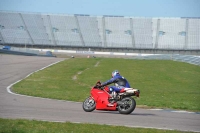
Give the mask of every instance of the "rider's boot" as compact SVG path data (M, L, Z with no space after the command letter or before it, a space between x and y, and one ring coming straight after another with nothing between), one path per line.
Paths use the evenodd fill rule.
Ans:
M117 94L114 90L110 95L110 97L111 95L110 100L112 100L116 99Z
M116 100L117 98L117 94L114 90L111 94L111 98L109 100L110 104L109 102L108 106L113 106L113 104Z

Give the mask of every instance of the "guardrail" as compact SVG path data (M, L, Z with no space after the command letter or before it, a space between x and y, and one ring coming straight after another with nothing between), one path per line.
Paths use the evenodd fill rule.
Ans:
M43 54L39 52L40 51L36 49L26 48L11 47L8 48L10 49L4 49L4 46L2 45L0 45L0 53L7 54L19 55L32 56L36 56L51 57L56 57L56 56L49 54L51 53L47 54L47 51L45 55L43 52Z
M19 52L16 53L24 52L30 55L38 55L38 53L42 51L43 52L50 51L54 53L55 52L62 53L85 54L89 54L96 55L94 54L105 55L117 55L133 57L131 58L133 59L152 60L170 60L184 62L191 64L198 65L200 66L200 56L191 55L187 55L171 54L148 54L132 53L128 53L110 52L104 52L86 51L82 51L68 50L64 50L46 49L32 49L16 48L14 49ZM2 48L1 44L0 46L0 50ZM43 56L45 56L44 54Z
M49 51L61 53L72 53L77 54L75 53L84 54L88 54L97 55L95 54L104 55L113 55L128 56L133 58L131 59L144 59L148 60L152 59L165 60L172 60L177 61L184 62L196 65L200 65L200 56L191 55L187 55L171 54L148 54L132 53L128 53L112 52L106 52L90 51L83 51L67 50L62 50L46 49L37 49L40 51Z
M134 56L133 59L139 59L146 60L150 60L154 59L155 61L155 59L160 60L171 60L175 61L184 62L191 64L198 65L200 66L200 56L186 55L175 55L177 54L173 55L168 55L170 54L165 55L159 54L161 55L155 55L139 56Z
M8 50L0 49L0 53L8 54L19 55L32 56L37 56L37 54L31 53L22 52L18 51L14 51Z
M22 52L34 54L39 54L39 51L38 50L34 50L29 48L21 48L15 47L11 47L11 49L9 50L14 51Z

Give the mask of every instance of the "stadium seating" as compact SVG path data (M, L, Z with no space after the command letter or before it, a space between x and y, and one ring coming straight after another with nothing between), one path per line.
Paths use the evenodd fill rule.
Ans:
M188 45L187 43L188 47L186 48L191 49L200 49L200 19L189 19L188 30Z
M22 14L22 17L26 25L26 27L33 41L33 44L42 45L49 44L48 39L49 41L46 31L43 21L43 20L40 14Z
M97 17L81 16L77 16L78 21L79 25L78 23L80 30L80 31L82 35L84 43L84 46L101 47L101 42L99 34L98 28L97 24L98 25L96 18Z
M105 17L105 32L106 38L105 38L107 43L106 44L107 47L133 47L132 42L132 33L127 31L131 31L130 20L129 18L119 17Z
M17 13L6 13L0 12L0 29L1 35L3 38L4 42L9 43L15 43L19 44L21 43L25 44L25 43L29 44L30 43L30 39L27 33L24 29L25 29L25 25L23 23L22 19L21 19L19 14Z
M180 33L184 33L186 30L186 20L184 19L177 18L172 19L171 18L167 19L160 19L160 26L159 31L162 32L162 31L164 32L163 36L161 32L159 35L158 46L158 48L171 49L184 49L185 43L185 39L186 35Z
M189 50L200 50L200 18L147 18L137 17L111 16L100 16L80 15L52 14L30 13L24 13L10 12L0 11L0 44L32 45L53 46L87 47L114 48L120 48L151 49L160 49Z
M52 32L53 36L55 38L56 44L54 45L71 46L82 46L82 44L79 32L78 29L80 28L78 28L76 20L74 16L55 15L50 15L50 19L51 27L50 27L46 25L47 28L51 30L48 31L51 32ZM47 33L49 34L51 33Z
M136 48L153 48L153 44L152 31L152 19L148 18L133 18L133 31L134 35L135 43Z

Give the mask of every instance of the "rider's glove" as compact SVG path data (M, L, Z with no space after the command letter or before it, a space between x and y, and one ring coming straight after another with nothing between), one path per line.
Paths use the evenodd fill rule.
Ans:
M99 85L95 85L94 88L101 88L101 86Z
M95 84L94 88L98 88L97 84L96 86Z
M102 89L103 86L99 85L96 85L95 88Z
M100 89L103 90L103 86L101 85L97 87Z

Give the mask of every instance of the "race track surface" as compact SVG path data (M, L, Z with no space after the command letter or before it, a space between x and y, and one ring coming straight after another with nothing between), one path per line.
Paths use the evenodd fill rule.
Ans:
M19 95L8 93L7 88L9 86L15 82L25 77L29 74L50 64L63 60L64 59L54 58L40 57L24 56L0 55L0 118L10 118L17 119L15 118L31 119L49 121L65 122L68 121L76 123L92 123L99 124L118 125L132 127L154 128L161 129L168 129L185 131L189 131L200 132L200 114L196 113L184 112L180 113L164 110L152 110L136 108L132 114L128 115L121 115L116 111L112 112L106 111L102 111L84 112L82 109L82 103L65 101L40 98L31 97Z

